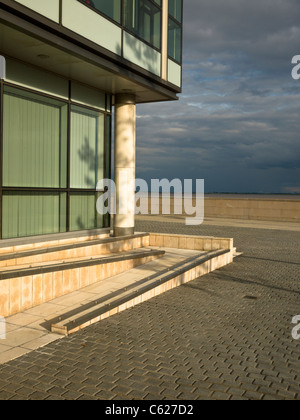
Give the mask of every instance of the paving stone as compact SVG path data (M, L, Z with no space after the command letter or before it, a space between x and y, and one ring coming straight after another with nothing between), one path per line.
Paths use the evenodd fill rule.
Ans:
M15 393L14 392L10 392L5 390L1 390L0 393L0 400L8 400L12 399L15 395Z
M61 396L66 393L66 389L58 386L55 386L49 390L48 393L52 395L60 397Z
M244 395L243 396L250 400L261 400L264 396L264 394L257 392L250 391L246 391Z
M231 395L226 393L220 392L221 391L217 392L213 392L211 395L211 398L214 400L229 400L231 397Z
M46 397L45 400L52 401L50 400L55 401L62 401L66 400L62 397L60 397L56 395L50 395Z
M139 400L143 400L148 394L148 392L146 391L132 390L128 395L129 399Z
M96 398L100 400L111 400L116 397L116 394L114 392L110 392L105 390L102 390L96 394L95 397Z
M71 400L72 401L80 399L83 395L82 393L74 391L67 391L64 395L63 393L63 398L67 400Z
M278 396L278 397L291 400L295 400L297 395L295 392L289 391L279 390L277 394ZM300 397L300 394L298 394L299 395Z
M233 401L247 401L248 399L244 397L236 395L231 395L229 399Z
M281 400L283 399L278 396L271 395L265 394L262 399L262 400L267 401L276 401Z
M36 400L38 401L43 400L48 397L48 394L41 391L36 391L31 394L29 399L32 400Z
M171 400L175 400L179 398L179 397L182 393L179 389L175 390L176 389L164 389L161 393L162 398L165 398Z
M89 386L86 386L82 387L79 391L83 394L93 396L99 392L99 389L96 387Z
M23 396L24 400L25 399L29 397L33 394L36 390L32 388L28 388L28 387L22 385L20 388L20 384L17 388L16 386L16 394Z

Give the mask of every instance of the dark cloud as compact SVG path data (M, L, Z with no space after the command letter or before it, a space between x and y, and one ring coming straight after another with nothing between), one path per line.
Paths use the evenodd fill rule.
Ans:
M207 191L246 192L300 192L300 143L299 139L300 81L294 81L291 76L292 57L300 53L300 9L298 0L225 0L185 0L184 43L184 87L179 102L139 106L139 112L137 140L138 159L137 176L144 178L205 178Z

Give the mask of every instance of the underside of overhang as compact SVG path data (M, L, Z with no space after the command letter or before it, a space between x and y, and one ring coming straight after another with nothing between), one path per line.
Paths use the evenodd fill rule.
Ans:
M129 93L135 94L137 103L142 103L175 100L177 99L176 93L145 76L112 62L79 46L72 42L61 39L56 35L50 34L51 36L45 31L35 27L28 22L24 22L22 27L16 18L17 25L0 19L0 54L9 58L13 58L73 80L81 82L110 94ZM31 33L31 29L36 33Z

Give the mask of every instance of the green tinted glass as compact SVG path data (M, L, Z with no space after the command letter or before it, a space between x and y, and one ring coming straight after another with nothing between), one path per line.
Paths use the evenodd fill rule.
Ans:
M96 111L90 110L76 106L71 106L71 160L70 164L71 168L70 184L71 188L76 188L95 189L99 179L103 179L104 171L104 115Z
M169 19L168 38L168 53L169 57L173 59L179 63L181 62L182 36L182 28L171 19Z
M161 48L161 9L148 0L124 0L124 24L127 29L153 46L159 49Z
M30 187L66 187L67 120L67 105L62 102L38 95L11 88L6 86L4 91L3 128L3 186Z
M66 193L56 193L13 191L15 192L4 192L2 199L2 239L8 238L22 237L62 232L66 232Z
M82 2L87 4L96 9L107 16L119 23L121 23L121 0L81 0Z
M70 197L70 230L72 231L90 229L103 227L103 216L98 214L96 208L96 201L99 194L91 193L72 193Z
M177 21L182 22L182 0L169 0L169 14L177 20Z

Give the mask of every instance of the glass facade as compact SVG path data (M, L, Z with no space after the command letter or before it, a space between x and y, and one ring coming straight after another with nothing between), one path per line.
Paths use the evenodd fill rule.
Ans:
M60 232L66 232L66 193L61 193L41 191L27 191L21 189L14 191L3 191L2 196L2 239L55 233Z
M182 23L182 0L170 0L168 1L169 7L169 15L175 19L179 22Z
M3 185L10 187L34 187L57 188L66 187L67 119L67 107L65 103L9 87L5 87L3 102Z
M86 4L92 7L93 7L100 12L104 14L118 23L121 23L121 0L79 0Z
M95 9L107 17L113 20L131 33L149 44L153 47L160 50L161 48L161 35L162 31L161 27L162 17L162 4L161 0L82 0L77 0Z
M145 42L157 50L161 51L162 32L162 0L77 0L95 9L102 14L112 19L122 27L126 31ZM168 57L180 65L182 61L182 36L183 0L168 0ZM137 50L137 55L140 53Z
M169 12L168 35L168 57L180 64L182 60L182 5L182 0L169 0Z
M181 26L170 18L169 17L168 38L168 56L172 59L179 63L181 63L181 54L182 56L181 49L182 49L181 44L182 34L182 30Z
M104 173L104 115L95 111L89 110L76 106L71 106L71 153L70 184L71 188L90 189L95 189L99 179L104 179Z
M88 192L86 193L70 193L70 231L92 229L96 227L103 227L104 223L103 221L103 217L101 216L95 211L96 207L96 203L99 193Z
M149 0L124 0L124 27L135 35L148 43L152 46L158 49L161 49L161 23L162 15L161 8L157 6L157 2L153 2Z
M106 227L109 227L109 220L98 215L96 209L96 201L101 193L96 191L97 180L110 175L111 119L110 98L100 92L93 91L94 95L89 98L89 89L82 85L70 83L70 97L66 100L9 84L1 82L2 123L1 132L2 155L1 160L1 208L2 212L1 225L1 235L2 239ZM88 105L77 103L73 98L78 98L78 90L81 94L80 99ZM99 98L97 110L97 93Z

